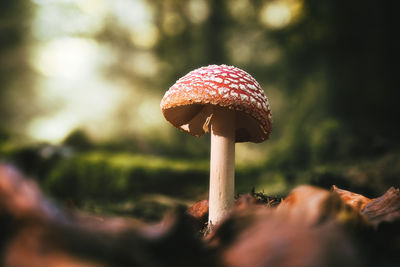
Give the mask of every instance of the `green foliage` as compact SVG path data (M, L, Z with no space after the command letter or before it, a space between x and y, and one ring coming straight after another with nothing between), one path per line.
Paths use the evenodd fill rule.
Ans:
M53 169L44 183L44 187L52 194L62 199L70 198L79 201L90 199L96 199L101 201L112 200L134 199L144 194L154 193L158 193L186 198L192 198L202 193L207 189L208 179L208 167L207 163L200 163L191 161L171 160L154 157L145 157L137 155L123 154L115 154L95 152L74 156L57 164Z
M311 136L311 157L313 163L319 163L326 162L339 159L345 155L343 146L346 144L340 139L345 136L344 131L341 127L340 123L336 120L332 119L326 119L316 126Z
M87 202L114 203L119 203L131 200L138 201L141 197L151 194L159 194L170 197L195 201L202 198L207 198L209 183L209 160L173 159L168 159L160 157L126 154L128 153L90 152L77 154L54 165L49 174L43 182L43 187L52 195L61 200L71 200L75 203L82 205ZM260 167L243 166L236 169L236 193L248 193L254 187L260 190L266 188L268 193L275 194L283 194L289 190L288 185L285 181L285 177L277 171L272 172L275 178L270 177L271 172L266 172Z
M80 150L87 150L91 148L94 146L91 141L87 134L82 130L75 130L66 137L63 142L63 145L70 146L75 149Z
M7 142L10 138L10 136L4 128L3 130L0 126L0 147Z

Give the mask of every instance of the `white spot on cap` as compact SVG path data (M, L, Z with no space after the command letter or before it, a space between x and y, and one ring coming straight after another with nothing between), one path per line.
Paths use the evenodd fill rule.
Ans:
M267 105L264 103L262 103L262 106L264 111L268 111Z
M250 75L245 75L243 78L251 82L252 82L252 79L248 76Z
M240 87L236 84L233 83L228 86L231 88L237 89Z
M238 78L239 77L235 74L229 73L229 76L234 78Z
M223 82L222 78L216 77L218 78L213 79L216 81L214 82L221 83Z
M240 95L242 101L244 101L248 100L249 97L247 95L243 94Z
M225 85L226 84L229 84L230 82L230 81L226 79L227 80L224 80Z
M239 96L240 95L236 92L232 91L230 93L233 98L238 98Z
M257 88L252 84L247 84L248 88L250 88L252 90L256 90Z
M239 84L240 89L245 90L246 89L244 85L243 84Z

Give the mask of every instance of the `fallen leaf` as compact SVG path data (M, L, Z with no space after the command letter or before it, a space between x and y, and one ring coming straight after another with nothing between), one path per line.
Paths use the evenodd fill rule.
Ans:
M361 211L365 206L367 204L374 200L366 197L362 195L338 188L337 186L333 185L331 191L339 195L342 200L348 205L349 205L358 211Z
M390 187L385 194L366 204L364 208L360 212L365 215L370 223L376 226L383 222L389 222L400 221L400 190L393 187Z

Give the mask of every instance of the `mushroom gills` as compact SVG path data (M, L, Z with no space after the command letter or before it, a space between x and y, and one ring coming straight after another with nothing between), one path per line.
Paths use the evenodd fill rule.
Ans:
M213 106L209 105L194 104L188 105L179 106L167 109L163 111L165 116L171 124L193 135L198 137L209 131L209 125L213 112Z
M265 134L263 129L258 121L247 113L241 111L237 111L239 112L236 112L236 142L246 142L250 141L256 143L257 143L261 142L265 140Z
M163 112L168 121L176 127L181 129L190 134L199 137L205 133L210 131L210 121L212 117L214 108L212 105L193 104L191 105L184 105L166 109ZM265 134L262 127L260 126L258 121L247 113L240 111L236 111L236 128L235 132L236 136L236 142L245 142L249 141L256 142L262 142Z

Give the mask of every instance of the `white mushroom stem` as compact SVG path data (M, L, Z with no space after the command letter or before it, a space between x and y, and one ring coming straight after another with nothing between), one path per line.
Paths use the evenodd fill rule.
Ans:
M216 107L215 106L211 122L211 146L210 169L209 211L209 225L215 225L228 214L234 203L234 176L235 154L235 112L232 110Z

